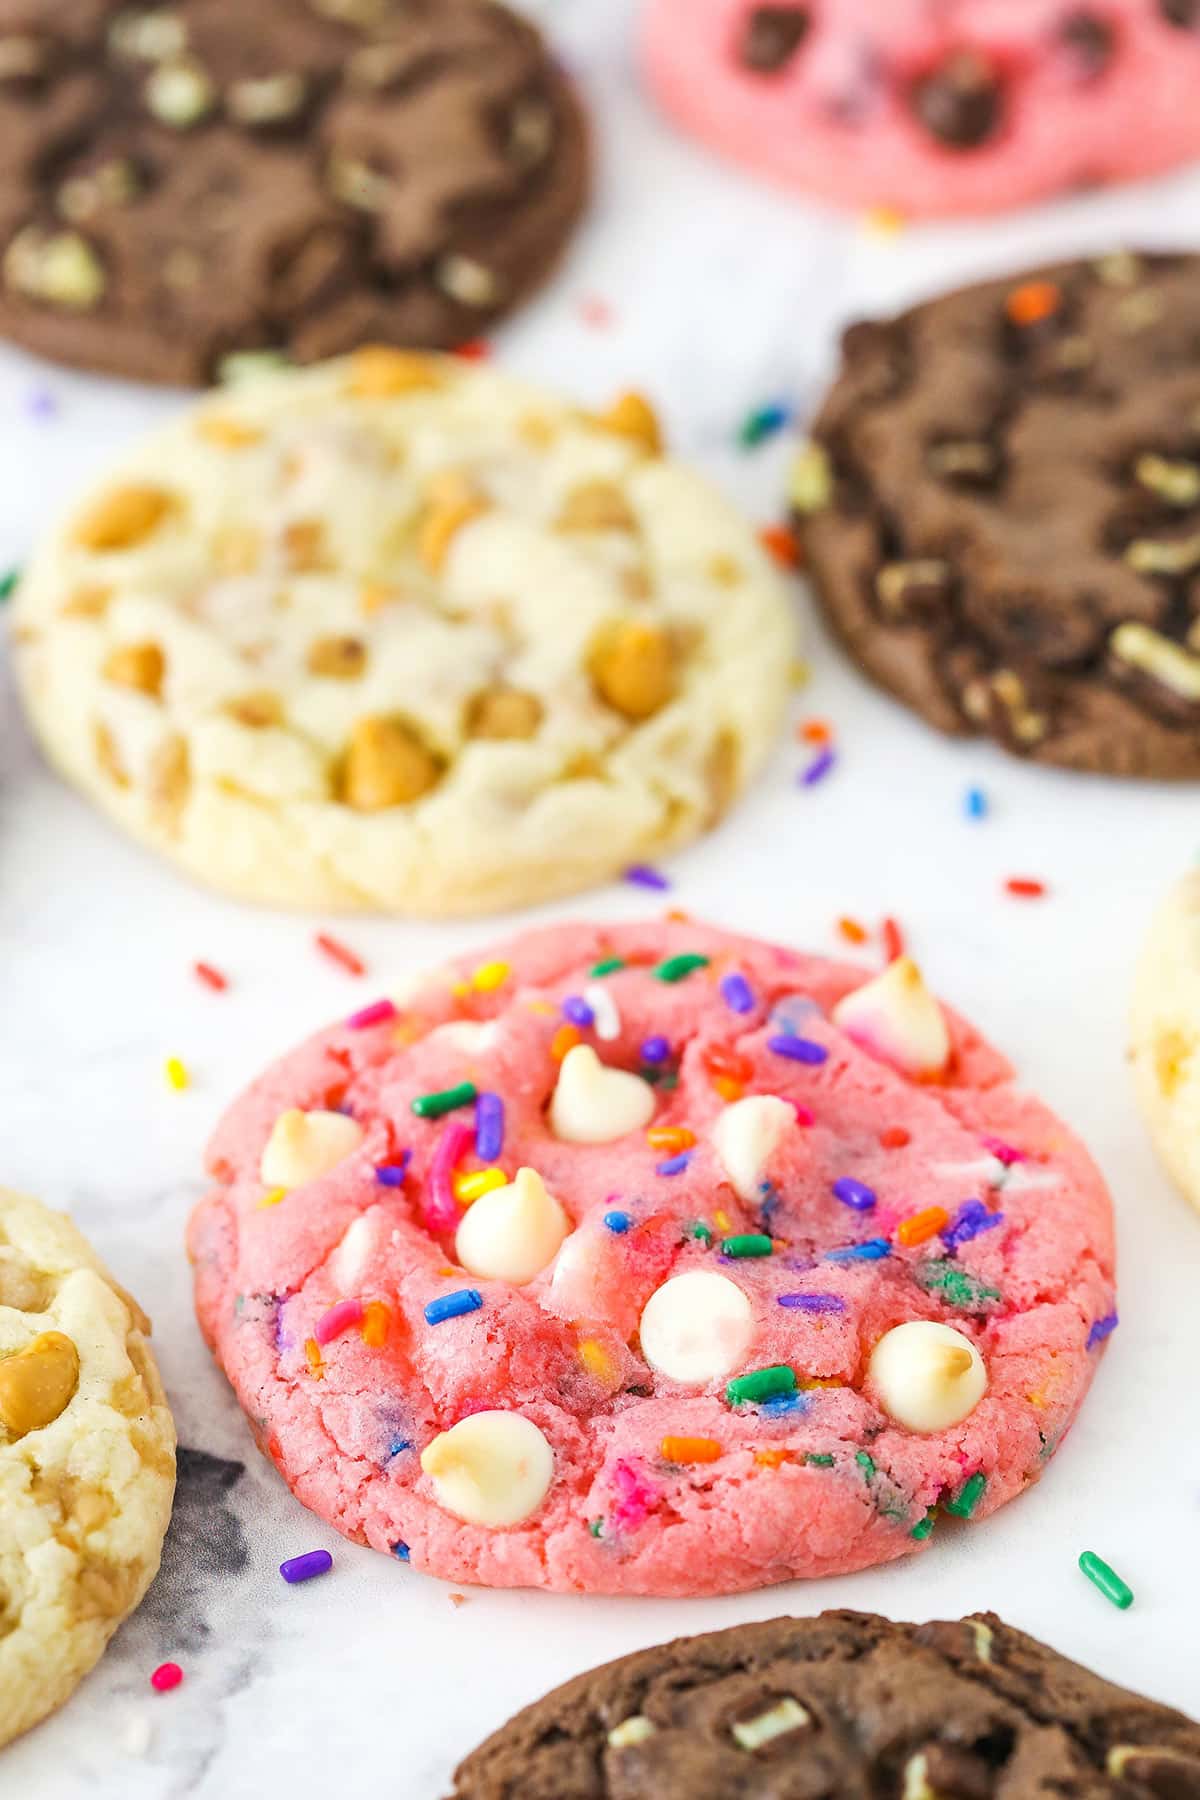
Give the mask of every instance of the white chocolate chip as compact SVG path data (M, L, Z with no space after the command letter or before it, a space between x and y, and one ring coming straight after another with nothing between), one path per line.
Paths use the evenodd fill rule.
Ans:
M259 1176L267 1187L291 1189L317 1179L327 1173L360 1145L364 1136L363 1128L353 1119L340 1113L319 1110L308 1112L290 1108L278 1117L262 1154Z
M754 1751L778 1737L806 1726L811 1722L811 1715L793 1698L787 1695L767 1711L750 1720L733 1722L730 1732L741 1748Z
M639 1076L604 1065L590 1046L576 1044L564 1058L550 1108L550 1124L555 1136L562 1141L593 1144L613 1141L648 1124L655 1112L655 1090Z
M744 1361L753 1331L751 1303L735 1282L712 1271L693 1270L669 1279L652 1294L642 1313L639 1330L642 1354L653 1369L675 1381L700 1385L724 1377Z
M234 83L228 94L227 104L230 115L240 123L253 126L271 124L291 118L300 111L305 102L307 89L304 77L296 72L282 72L271 76L243 79Z
M870 1359L870 1378L882 1407L894 1421L911 1431L921 1433L941 1431L965 1421L984 1396L988 1384L985 1364L971 1340L952 1326L920 1319L890 1329L877 1343Z
M435 266L433 278L442 291L461 304L473 308L483 308L494 304L500 296L500 286L495 274L474 259L455 252L442 257Z
M331 1259L331 1271L335 1287L346 1294L356 1292L366 1270L374 1234L374 1220L371 1213L364 1213L355 1219L344 1234Z
M910 957L899 957L883 973L845 996L832 1010L833 1022L861 1047L912 1077L927 1076L941 1072L949 1059L951 1043L941 1007L924 983L920 970Z
M517 1413L495 1410L472 1414L431 1441L421 1455L421 1468L430 1477L438 1505L468 1523L496 1528L514 1525L531 1516L539 1508L553 1480L554 1456L546 1437L532 1421Z
M521 1285L530 1282L553 1259L570 1230L570 1223L561 1205L546 1189L540 1175L529 1167L519 1169L512 1183L483 1193L468 1209L456 1234L456 1258L471 1274Z
M159 121L177 129L185 129L199 122L211 111L216 99L216 91L211 79L200 64L183 59L159 63L145 85L145 98L148 109Z
M621 1028L620 1014L610 991L598 982L589 985L584 988L582 997L593 1013L595 1034L600 1041L613 1041L618 1038Z
M717 1155L738 1197L747 1201L757 1198L766 1166L786 1130L795 1123L794 1109L777 1096L754 1095L727 1105L718 1117L712 1133Z
M462 1020L450 1022L436 1028L430 1035L430 1039L449 1044L467 1054L479 1054L490 1048L499 1034L498 1025L493 1021L481 1022Z
M1110 646L1115 655L1130 666L1160 682L1173 693L1190 702L1200 701L1200 658L1190 654L1170 639L1144 625L1127 621L1115 629L1110 638Z
M656 1733L657 1728L653 1722L644 1715L636 1714L627 1718L607 1733L607 1742L610 1747L620 1749L633 1746L643 1742Z
M918 1753L909 1760L904 1769L904 1784L900 1800L939 1800L937 1793L930 1785L927 1777L928 1763L925 1753Z

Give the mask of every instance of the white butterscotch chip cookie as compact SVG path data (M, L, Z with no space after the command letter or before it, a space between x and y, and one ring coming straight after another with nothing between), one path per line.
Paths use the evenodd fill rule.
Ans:
M1190 1202L1200 1209L1200 870L1184 877L1170 893L1154 919L1144 947L1134 989L1131 1025L1131 1057L1139 1101L1155 1147L1175 1182Z
M99 1657L116 1628L138 1605L157 1569L175 1487L175 1431L147 1341L150 1325L134 1302L118 1288L72 1223L33 1200L0 1189L0 1746L60 1706Z
M715 822L761 766L784 713L794 644L787 594L751 528L699 477L664 457L654 410L636 394L592 415L483 365L414 352L371 347L341 361L237 384L186 413L110 470L33 556L14 604L20 680L29 714L54 764L120 824L214 886L272 904L442 916L493 910L579 889L678 846Z

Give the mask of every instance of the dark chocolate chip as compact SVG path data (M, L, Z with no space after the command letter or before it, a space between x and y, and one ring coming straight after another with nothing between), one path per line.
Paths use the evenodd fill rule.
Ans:
M1112 58L1116 42L1115 32L1110 22L1100 13L1083 9L1072 13L1063 21L1060 38L1082 80L1089 81L1098 78L1107 67Z
M1200 0L1158 0L1160 13L1168 24L1181 29L1193 29L1200 21Z
M999 128L1003 110L1003 88L995 68L977 52L962 50L955 52L916 83L912 95L913 108L919 120L938 141L953 149L973 149L985 143Z
M747 17L739 49L739 57L744 67L761 74L777 74L789 63L807 35L812 24L809 7L794 5L765 5L755 7Z

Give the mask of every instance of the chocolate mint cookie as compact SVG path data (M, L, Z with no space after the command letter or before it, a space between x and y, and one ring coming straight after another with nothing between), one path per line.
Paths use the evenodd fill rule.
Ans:
M1200 768L1200 257L1119 254L974 287L934 300L890 321L853 325L844 338L842 369L793 472L792 498L818 595L831 622L865 672L944 732L990 734L1013 752L1061 766L1120 775L1198 778Z
M370 341L448 347L476 336L541 282L557 258L583 204L587 179L586 129L576 100L534 28L488 0L182 0L149 9L101 0L0 0L0 333L54 359L152 380L203 384L229 352L271 348L305 362Z
M913 1626L853 1612L830 1612L811 1619L779 1619L685 1639L632 1655L579 1677L522 1711L474 1752L457 1770L454 1800L661 1800L677 1795L695 1800L844 1800L867 1795L883 1800L1026 1800L1070 1796L1078 1800L1191 1800L1200 1795L1200 1726L1175 1711L1117 1688L990 1615Z

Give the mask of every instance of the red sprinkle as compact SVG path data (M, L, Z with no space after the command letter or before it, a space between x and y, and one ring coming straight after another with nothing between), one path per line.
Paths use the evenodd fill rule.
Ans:
M1012 877L1006 880L1004 884L1006 892L1015 897L1024 898L1034 898L1043 897L1047 891L1046 884L1036 878Z
M366 965L350 948L326 933L317 933L314 940L316 947L324 954L353 976L360 977L366 973Z
M594 329L607 329L612 325L614 317L613 309L608 302L597 296L587 296L580 301L579 306L580 317L585 324Z
M879 1140L881 1147L888 1149L893 1149L905 1147L911 1142L911 1134L903 1127L892 1127L884 1130L880 1135Z
M363 1029L394 1019L397 1015L397 1009L390 999L382 999L354 1013L346 1021L347 1027L353 1029Z
M491 354L491 344L485 339L480 338L468 341L458 346L454 353L459 358L470 361L478 361L487 360Z
M881 924L881 937L887 962L893 962L905 953L905 942L901 929L894 918L886 917Z
M811 1108L795 1100L788 1101L795 1113L797 1125L802 1128L808 1128L813 1126L815 1122L815 1115Z
M203 961L197 961L193 966L193 971L197 978L212 990L220 992L226 990L229 986L229 982L226 976L213 966Z
M760 543L779 565L786 569L797 569L801 563L801 556L798 544L791 530L787 526L778 525L763 527L759 533Z
M151 1685L157 1692L165 1693L179 1686L184 1679L183 1672L179 1665L173 1662L166 1662L155 1669L150 1678Z

